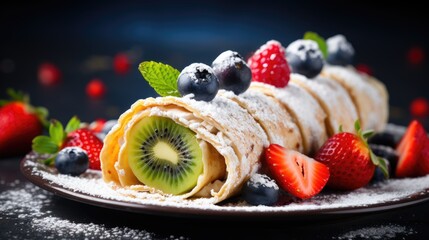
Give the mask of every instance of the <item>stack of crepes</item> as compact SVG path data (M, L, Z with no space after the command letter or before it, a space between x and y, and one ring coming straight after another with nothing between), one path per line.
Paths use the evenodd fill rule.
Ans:
M344 131L354 131L354 121L360 118L362 129L383 130L388 120L388 93L383 83L373 77L358 72L352 67L331 66L327 64L320 75L310 80L301 75L291 74L290 81L286 87L278 88L263 83L253 82L247 91L239 95L221 90L211 102L197 101L187 97L164 97L141 99L134 103L131 108L121 115L117 124L105 138L101 156L102 172L104 181L110 184L116 189L126 189L128 194L140 198L153 198L200 201L216 204L237 194L247 179L260 169L264 148L273 143L298 151L310 156L318 150L329 136L337 132L341 124ZM165 194L158 189L150 187L140 182L131 169L128 160L129 136L140 121L151 116L169 118L176 123L189 129L195 134L202 151L203 170L193 188L186 192L178 195Z

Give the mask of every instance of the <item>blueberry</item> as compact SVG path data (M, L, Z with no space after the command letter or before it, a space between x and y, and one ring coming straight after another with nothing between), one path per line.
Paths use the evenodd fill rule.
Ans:
M370 182L372 183L376 183L385 181L386 179L386 177L385 177L383 172L380 167L376 167L374 174ZM387 164L388 169L390 169L390 165L388 161Z
M193 94L193 97L195 100L210 101L215 97L219 89L219 82L211 67L207 65L200 63L193 63L183 69L178 78L177 85L178 83L178 89L181 95L184 96L188 94Z
M389 173L390 177L393 177L395 172L394 170L395 170L399 159L398 155L394 149L388 146L373 144L369 144L369 145L371 149L374 154L387 160L388 161L388 165Z
M275 181L266 176L268 175L255 173L250 178L243 187L242 192L242 196L245 201L252 205L265 205L270 206L277 202L279 195L279 188Z
M327 62L332 65L339 65L344 66L352 64L354 56L354 49L353 47L347 40L343 35L339 34L329 38L326 41L328 49L328 53Z
M376 133L368 139L368 143L387 146L392 148L396 148L397 144L398 144L401 137L401 135L398 135L388 131L382 131L384 132L380 132Z
M83 173L88 169L89 165L89 161L87 153L82 149L78 147L66 147L60 151L57 155L55 159L55 166L59 173L73 176L77 176Z
M113 127L114 126L116 125L118 121L116 119L113 119L109 120L105 122L101 132L105 134L108 134L109 132Z
M308 78L313 78L317 76L321 71L323 67L324 63L323 55L319 48L317 42L310 40L296 40L289 45L286 49L286 57L290 68L292 73L297 73L305 76Z
M237 95L246 91L249 87L251 82L252 74L250 69L246 62L243 59L241 55L234 51L229 50L222 53L213 61L212 66L213 70L219 81L220 88L223 89L233 91Z

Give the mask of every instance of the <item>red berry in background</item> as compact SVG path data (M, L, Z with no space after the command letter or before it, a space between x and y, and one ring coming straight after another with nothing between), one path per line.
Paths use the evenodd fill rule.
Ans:
M129 72L131 65L130 59L129 58L126 54L120 53L114 57L113 64L114 70L117 74L122 75L126 74Z
M417 46L414 46L409 49L407 53L407 60L410 64L415 65L420 65L424 60L425 56L424 51L421 47Z
M38 79L41 84L45 86L52 86L57 84L62 81L61 80L61 74L62 76L60 69L55 65L51 63L44 63L39 66L38 73Z
M103 98L106 92L106 88L104 82L99 79L93 79L87 84L86 89L86 93L90 98L97 99Z
M424 117L429 116L429 101L426 99L422 97L420 97L413 100L410 105L410 112L412 116L417 117Z
M290 78L290 70L285 55L285 49L279 42L274 40L270 40L265 44L260 47L248 60L248 64L251 69L252 73L252 81L263 82L272 85L276 87L281 88L285 87L288 83Z
M358 64L355 66L356 70L360 72L361 73L367 74L367 75L371 76L373 75L373 71L372 71L371 67L370 67L366 64L360 63L362 64Z
M106 122L106 120L104 119L96 119L96 120L90 123L88 127L88 129L96 133L98 133L102 131L104 126Z

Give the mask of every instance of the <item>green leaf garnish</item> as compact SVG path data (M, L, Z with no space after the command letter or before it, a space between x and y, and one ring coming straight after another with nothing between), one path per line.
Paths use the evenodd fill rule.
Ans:
M42 161L45 165L49 166L53 166L55 162L56 155L53 156L48 158Z
M73 116L69 121L66 126L65 131L67 134L80 128L80 123L81 123L79 118L77 116Z
M305 33L303 39L311 40L315 41L318 45L325 59L328 57L328 48L325 39L316 33L310 31Z
M42 135L34 138L32 142L32 147L33 151L42 154L50 154L49 158L40 161L46 165L51 166L55 163L54 162L55 158L58 152L61 148L63 144L67 137L67 134L81 128L80 127L80 120L77 116L73 116L68 122L65 129L64 128L60 121L53 119L49 125L49 136Z
M358 120L356 120L354 125L357 136L363 141L365 145L368 149L370 154L370 158L373 164L381 169L386 179L390 178L389 177L389 174L387 164L385 159L378 156L374 154L369 145L367 141L367 139L373 135L374 134L373 130L362 131L361 126L359 118Z
M177 84L177 80L180 73L178 70L166 64L156 62L152 61L145 61L139 64L139 69L142 75L153 89L161 96L173 96L180 97L180 94L178 90Z
M38 136L32 140L32 148L35 152L39 153L44 154L44 153L53 154L58 152L59 148L58 144L53 141L50 137L46 136Z
M63 126L60 122L56 120L52 120L50 125L49 128L49 134L52 141L53 142L59 146L61 145L65 136L63 128Z

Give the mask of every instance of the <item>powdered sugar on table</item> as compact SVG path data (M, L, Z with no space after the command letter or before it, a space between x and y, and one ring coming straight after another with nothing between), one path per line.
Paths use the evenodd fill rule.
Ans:
M286 205L278 206L250 206L246 202L239 200L225 204L221 204L217 205L208 203L202 199L192 200L184 200L174 197L166 197L158 194L154 194L129 190L115 190L102 180L101 172L89 170L84 174L79 177L74 177L55 173L54 169L47 167L37 161L34 157L29 156L25 161L23 167L31 170L31 175L40 178L49 184L54 184L66 190L92 196L98 198L116 201L119 203L132 203L150 206L184 208L215 211L234 212L278 212L287 214L305 211L318 210L334 211L339 209L348 210L356 208L365 208L378 207L388 209L390 205L404 205L419 200L425 200L429 194L429 175L424 177L404 179L391 179L381 183L375 184L350 192L323 192L309 200L301 201L295 201Z

